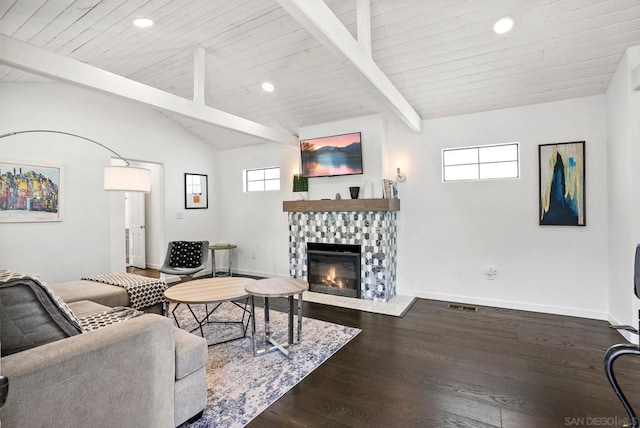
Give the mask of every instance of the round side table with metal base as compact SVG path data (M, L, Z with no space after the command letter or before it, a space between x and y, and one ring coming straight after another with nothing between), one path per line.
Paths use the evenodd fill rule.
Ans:
M252 346L254 356L275 350L279 350L287 356L289 356L293 345L300 342L302 327L302 300L303 292L308 290L308 283L300 279L288 278L270 278L255 281L248 284L245 287L246 292L250 295L251 305ZM281 344L275 341L271 336L271 330L269 316L269 299L276 297L284 297L288 298L289 305L288 316L288 344ZM264 297L264 338L259 347L257 344L255 314L255 297ZM294 340L294 316L295 310L294 299L294 295L298 295L298 301L297 314L298 318L297 327L297 340Z
M215 244L208 246L211 252L212 268L212 277L221 276L227 276L232 277L232 263L233 259L234 251L238 246L234 244ZM221 275L216 272L215 250L227 250L229 255L228 264L228 269L227 273Z

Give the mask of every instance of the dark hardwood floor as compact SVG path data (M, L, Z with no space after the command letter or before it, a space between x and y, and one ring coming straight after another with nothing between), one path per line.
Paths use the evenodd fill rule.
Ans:
M131 266L127 266L126 271L128 273L130 273L153 278L158 278L160 277L160 273L158 270L149 268L145 269L142 269Z
M306 316L363 329L359 335L253 421L251 427L317 426L346 427L511 427L620 426L629 420L604 376L603 357L608 346L624 341L606 322L520 311L480 307L477 313L448 309L445 302L418 299L403 319L317 304L306 304L304 312ZM618 375L633 402L640 403L640 361L619 362Z
M304 316L363 329L359 335L250 423L250 427L514 427L522 428L621 426L630 421L604 376L603 357L608 346L625 341L603 321L478 306L478 313L447 309L447 302L419 299L404 317L400 318L305 302ZM640 361L620 359L615 369L621 384L632 403L640 403ZM272 308L284 310L284 302L275 301Z

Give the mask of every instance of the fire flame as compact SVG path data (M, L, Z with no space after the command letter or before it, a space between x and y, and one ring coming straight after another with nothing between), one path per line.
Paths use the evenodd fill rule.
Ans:
M345 287L344 286L343 282L340 278L336 280L336 270L333 266L328 269L326 277L322 279L322 282L327 285L334 286L341 288Z

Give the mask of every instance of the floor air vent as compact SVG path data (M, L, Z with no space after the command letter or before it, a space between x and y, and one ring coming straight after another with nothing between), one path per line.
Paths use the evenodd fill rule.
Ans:
M466 305L454 304L448 304L447 308L450 309L465 311L468 311L477 312L478 309L475 307Z

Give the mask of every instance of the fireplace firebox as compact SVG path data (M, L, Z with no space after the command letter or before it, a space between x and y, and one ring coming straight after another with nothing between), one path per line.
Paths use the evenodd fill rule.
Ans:
M359 245L326 244L322 243L307 243L308 279L310 291L357 298L361 297L360 283L361 273L361 249Z

